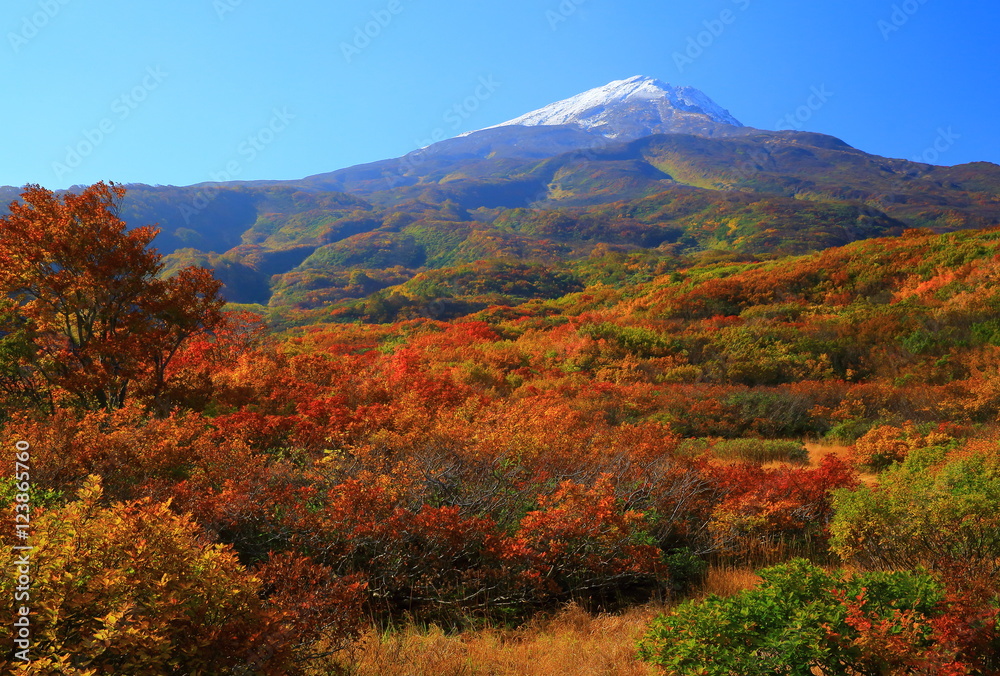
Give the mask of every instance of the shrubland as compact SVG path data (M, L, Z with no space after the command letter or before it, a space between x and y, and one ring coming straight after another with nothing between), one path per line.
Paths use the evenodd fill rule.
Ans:
M421 279L420 296L404 289L329 309L324 322L277 331L252 313L225 312L213 279L193 268L162 278L156 253L146 253L140 270L124 265L152 233L127 229L114 215L114 189L98 186L78 201L37 190L0 225L3 313L0 318L1 447L30 446L37 606L33 673L342 673L382 654L357 642L407 626L480 637L532 625L568 606L596 614L659 608L637 655L670 673L885 673L995 673L998 557L997 419L1000 396L996 230L935 235L921 230L777 261L718 261L609 253L566 270L498 261ZM714 569L760 569L761 585L726 597L701 594ZM442 292L444 305L455 318L422 313L416 300ZM812 457L802 441L847 444L851 451ZM5 481L0 493L8 504L24 491ZM610 275L620 263L628 282Z

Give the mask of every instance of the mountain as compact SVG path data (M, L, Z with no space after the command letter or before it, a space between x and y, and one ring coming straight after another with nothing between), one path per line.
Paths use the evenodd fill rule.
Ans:
M446 176L457 162L467 163L474 160L492 160L484 168L489 173L501 173L510 167L504 160L538 160L576 151L596 152L613 144L657 134L688 134L707 137L731 137L763 132L745 126L701 91L691 87L675 87L650 77L636 76L596 88L501 124L470 132L434 144L397 159L372 163L306 178L305 183L316 188L368 192L383 190L387 182L392 188L412 184L413 178L441 172Z
M700 90L690 87L675 87L650 77L636 76L627 79L616 81L552 104L491 128L510 126L554 126L567 125L615 140L632 140L650 135L668 133L689 133L709 136L734 134L735 130L744 126L726 110L719 106Z
M609 268L676 269L704 260L737 261L775 259L924 227L938 233L1000 225L1000 166L983 162L946 168L871 155L831 136L797 131L765 131L744 126L701 92L641 76L611 83L496 126L443 141L407 155L296 180L213 183L184 187L131 185L121 214L130 225L156 223L162 232L154 243L167 257L167 273L189 264L212 268L225 283L228 299L320 318L359 305L355 318L391 319L445 298L448 314L514 304L533 298L552 298L581 287L583 274L592 282L595 268L616 281L639 272L610 272Z

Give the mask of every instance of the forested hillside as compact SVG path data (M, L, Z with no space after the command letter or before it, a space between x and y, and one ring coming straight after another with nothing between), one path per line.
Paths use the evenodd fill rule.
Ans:
M167 257L167 275L189 264L212 269L224 284L223 295L232 302L266 307L285 324L321 321L329 304L379 299L407 280L424 287L423 277L464 275L463 266L504 259L546 268L546 275L569 279L585 261L646 251L659 260L696 256L737 261L761 260L816 251L874 237L897 235L907 228L929 228L937 233L1000 226L1000 167L987 163L940 167L868 155L832 137L802 132L766 132L739 127L727 138L664 133L631 141L612 141L562 127L505 127L439 143L407 156L294 181L202 184L188 187L131 185L120 214L132 228L155 223L160 232L152 244ZM505 303L517 304L526 296L513 294ZM304 322L297 310L312 310ZM7 189L5 203L17 195Z

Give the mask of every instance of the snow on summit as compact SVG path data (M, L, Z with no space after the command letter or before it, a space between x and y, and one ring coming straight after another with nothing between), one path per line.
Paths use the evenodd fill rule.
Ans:
M677 130L679 123L688 123L701 116L708 117L705 121L736 127L744 126L726 110L719 106L700 90L690 87L675 87L650 77L636 76L623 80L619 80L547 106L491 128L515 125L534 126L571 125L612 138L634 137L639 133L663 133Z

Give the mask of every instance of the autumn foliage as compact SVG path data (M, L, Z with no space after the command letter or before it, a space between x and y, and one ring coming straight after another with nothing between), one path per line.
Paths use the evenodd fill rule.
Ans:
M522 623L572 602L597 613L695 592L705 565L793 565L766 575L763 592L732 601L693 601L655 627L643 653L651 662L705 672L720 617L753 646L799 631L813 643L784 650L841 650L861 669L933 667L943 673L975 673L995 646L997 541L997 356L996 233L935 236L920 233L772 263L723 261L652 273L667 263L615 254L587 261L577 284L528 264L473 265L454 278L477 293L524 291L526 299L445 321L372 297L369 307L333 310L327 323L274 330L257 316L223 312L216 280L196 269L163 279L148 227L126 230L113 211L122 189L99 184L78 195L57 196L34 187L0 224L0 385L4 398L0 446L31 445L39 630L34 673L291 673L319 669L363 632L411 621L455 629ZM788 561L798 555L828 566L839 558L858 568L858 580ZM765 633L743 627L743 607L770 622ZM684 635L687 654L671 653L667 638ZM820 459L815 453L818 440L840 445ZM638 283L614 283L618 263ZM0 497L12 501L13 483L1 480ZM774 590L795 590L788 607Z
M172 513L167 504L145 500L101 506L102 490L98 476L87 477L75 499L64 507L49 509L35 519L31 579L34 654L45 655L23 673L107 674L223 673L245 663L261 650L269 651L267 673L289 673L292 645L325 627L312 622L315 608L303 617L298 609L304 599L289 600L281 588L266 591L264 579L277 575L275 561L266 566L263 580L241 566L229 547L212 543L189 518ZM335 606L337 615L350 614L353 589L340 590ZM298 566L284 572L298 579L315 575L308 567ZM2 586L5 595L13 596L13 579L5 575ZM324 588L328 598L336 584Z
M157 231L147 225L127 231L125 224L117 215L117 205L125 193L123 187L99 183L76 195L58 196L38 186L30 186L0 222L0 352L4 357L0 371L0 392L47 410L66 405L109 410L120 407L130 397L140 397L162 406L171 360L188 340L222 323L222 302L218 297L219 283L206 271L188 267L167 281L156 278L162 267L159 254L148 248Z

